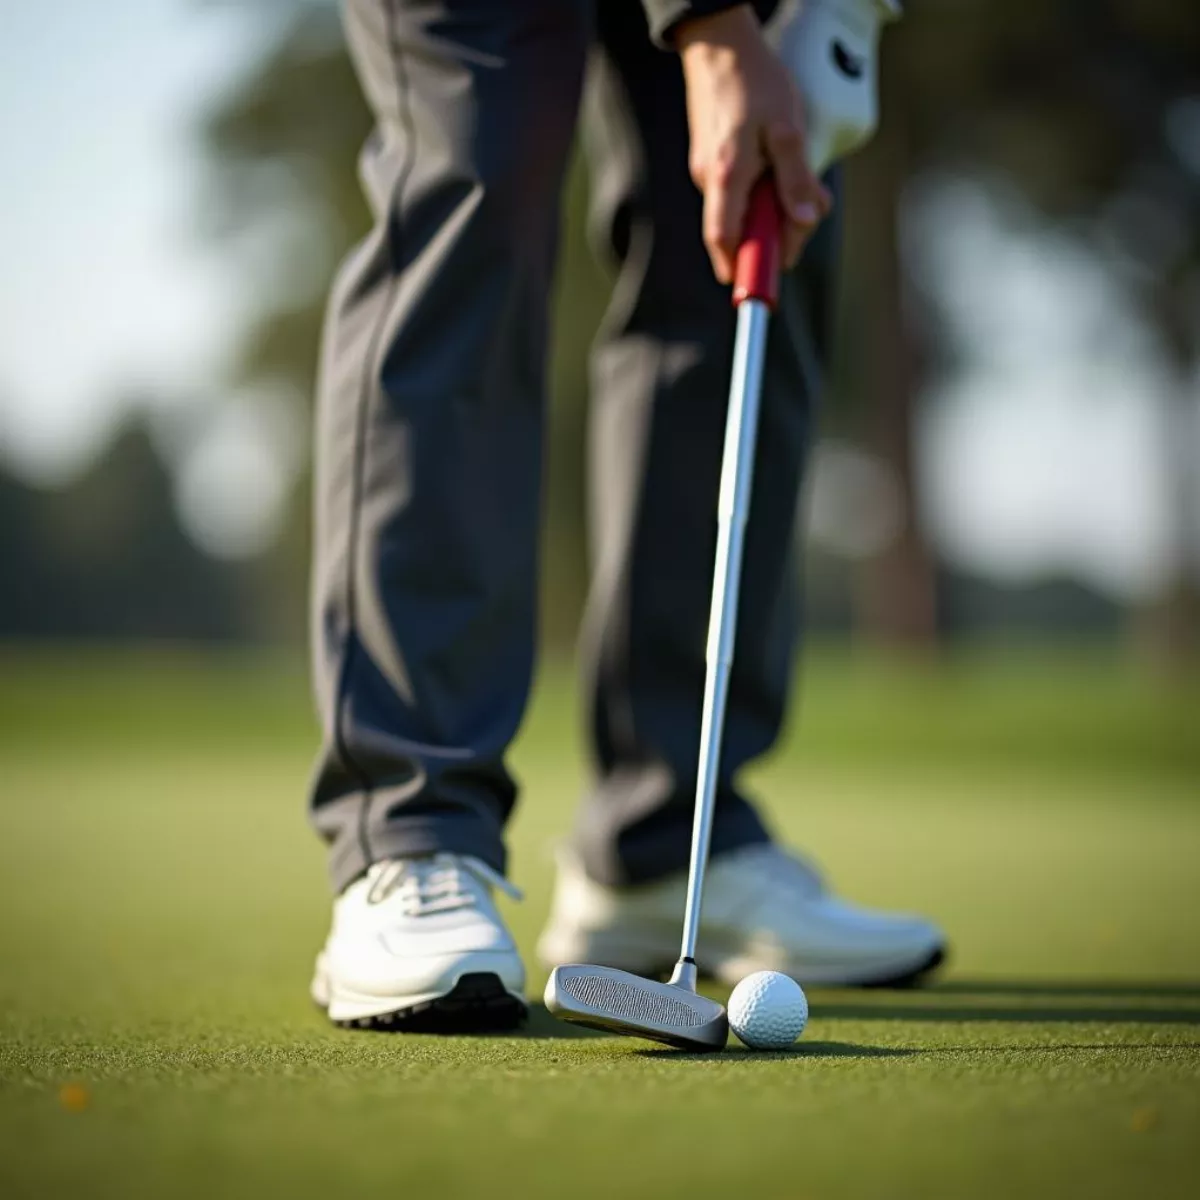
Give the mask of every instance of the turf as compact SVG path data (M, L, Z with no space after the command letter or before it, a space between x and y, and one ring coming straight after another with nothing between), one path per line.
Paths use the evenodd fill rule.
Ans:
M0 662L0 1196L464 1195L587 1196L948 1197L1195 1195L1200 1156L1200 691L1164 690L1100 658L985 655L934 672L818 655L808 668L800 735L753 781L784 836L817 850L841 887L866 901L907 905L940 915L954 940L955 962L935 989L913 993L814 992L811 1028L793 1054L694 1057L559 1026L537 1007L524 1034L500 1037L385 1036L334 1031L306 1002L307 971L328 915L321 855L301 815L313 741L302 672L295 662L171 656L9 654ZM549 672L515 758L527 795L513 833L513 872L529 899L505 908L528 951L548 902L552 853L581 786L575 707L563 672Z

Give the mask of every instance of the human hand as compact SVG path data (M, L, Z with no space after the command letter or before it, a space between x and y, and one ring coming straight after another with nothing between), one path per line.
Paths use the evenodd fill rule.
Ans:
M832 196L810 169L806 159L803 102L787 68L767 43L754 11L746 4L681 23L674 37L685 75L691 144L689 162L691 176L704 197L703 237L717 277L723 284L731 281L751 188L765 170L773 173L782 216L782 249L784 265L793 266L820 221L832 209Z

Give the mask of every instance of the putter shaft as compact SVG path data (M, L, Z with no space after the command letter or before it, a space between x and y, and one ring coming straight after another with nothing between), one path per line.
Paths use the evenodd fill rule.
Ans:
M718 506L718 536L706 657L707 665L692 842L680 963L693 962L698 934L705 873L709 855L724 721L735 643L742 557L753 484L753 473L766 344L770 312L766 301L749 297L738 305L733 375L727 418Z

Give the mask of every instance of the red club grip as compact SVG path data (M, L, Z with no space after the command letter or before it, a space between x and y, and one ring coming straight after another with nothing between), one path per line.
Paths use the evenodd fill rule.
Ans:
M783 217L779 206L773 177L768 174L760 178L751 192L744 229L743 240L737 253L733 291L733 302L735 306L748 299L762 301L773 309L778 299L781 264L781 233Z

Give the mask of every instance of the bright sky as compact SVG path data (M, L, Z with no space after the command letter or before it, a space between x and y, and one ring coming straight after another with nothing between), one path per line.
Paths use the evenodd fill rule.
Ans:
M124 390L161 383L169 390L204 385L228 337L233 316L219 263L208 263L189 226L198 200L198 169L190 132L205 105L254 53L257 38L244 13L194 0L58 0L54 5L13 1L0 12L0 317L0 442L28 467L54 474L82 456L112 418L111 404Z

